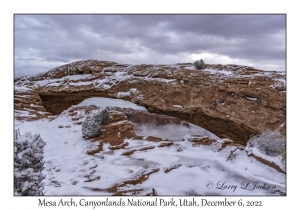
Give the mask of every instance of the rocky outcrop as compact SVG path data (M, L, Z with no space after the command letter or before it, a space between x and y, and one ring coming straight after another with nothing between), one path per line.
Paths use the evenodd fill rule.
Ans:
M147 108L149 112L158 113L176 117L200 126L223 138L229 138L237 142L245 144L251 135L261 133L269 129L274 130L286 122L286 97L285 72L274 72L257 70L251 67L232 65L211 65L207 64L205 69L196 70L191 63L187 63L172 65L122 65L111 62L89 60L68 64L51 70L45 73L34 76L15 78L15 109L16 117L24 117L24 111L26 117L33 119L27 112L31 113L38 118L52 114L57 115L72 105L80 103L85 98L99 96L128 100Z
M16 86L15 88L14 101L15 119L18 120L36 120L47 117L51 117L53 113L47 112L47 111L43 105L42 101L38 93L30 89Z

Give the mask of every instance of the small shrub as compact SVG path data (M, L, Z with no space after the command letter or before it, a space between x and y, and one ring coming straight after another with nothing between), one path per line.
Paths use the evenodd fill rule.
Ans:
M14 150L14 189L15 195L30 196L39 196L44 195L43 188L44 190L44 185L43 181L45 178L42 173L44 166L43 156L45 143L39 134L31 135L31 133L26 133L21 136L18 129L15 133Z
M201 59L199 60L198 60L194 62L194 66L198 69L204 69L205 68L205 64L203 60Z
M273 131L268 131L264 132L261 134L253 136L250 138L247 144L248 147L255 147L261 152L267 155L271 156L275 156L282 155L283 151L285 147L285 139L281 137L279 129L277 129Z

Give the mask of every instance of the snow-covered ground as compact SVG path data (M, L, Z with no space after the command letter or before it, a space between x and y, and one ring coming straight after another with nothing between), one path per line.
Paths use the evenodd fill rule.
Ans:
M207 136L211 139L218 139L220 138L207 130L200 127L192 124L190 123L189 122L188 127L181 124L168 124L160 126L147 124L142 124L134 123L135 127L135 132L137 135L144 136L154 136L159 137L165 139L174 140L178 140L183 139L183 136L187 135L185 134L190 134Z
M157 195L278 195L285 194L286 176L272 168L257 161L254 157L248 156L246 151L229 145L220 151L221 142L216 142L209 146L196 145L189 141L176 140L171 146L160 147L161 142L153 142L142 139L138 140L125 139L126 147L118 150L111 150L108 143L103 143L103 151L90 156L86 153L97 146L99 142L93 142L83 139L81 132L81 126L74 123L66 111L53 120L43 119L35 121L15 121L15 129L19 129L21 135L29 131L33 134L39 133L46 143L44 154L45 164L44 174L46 175L45 186L46 195L114 195L113 187L127 195L137 194L145 195L155 191ZM130 156L122 154L126 152L136 150ZM230 156L234 149L237 150Z

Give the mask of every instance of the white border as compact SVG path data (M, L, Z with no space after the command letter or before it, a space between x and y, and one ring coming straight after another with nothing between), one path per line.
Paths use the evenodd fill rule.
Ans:
M299 63L297 61L299 54L299 12L297 8L296 1L261 1L256 0L248 1L242 1L238 0L232 1L217 0L205 1L190 0L170 1L153 0L151 1L135 1L131 0L123 1L112 0L108 1L87 0L78 2L65 0L38 1L28 0L26 1L17 0L13 1L2 1L0 7L1 13L1 59L2 63L0 80L2 97L1 110L2 115L1 122L1 131L3 131L1 147L1 175L0 206L4 209L40 209L37 197L13 197L13 154L12 150L13 132L13 31L13 14L18 13L140 13L175 13L179 14L186 13L272 13L287 13L287 61L287 113L288 125L287 132L288 148L287 157L288 165L287 170L288 174L287 197L240 197L244 200L263 200L263 207L281 207L297 205L299 182L297 178L299 172L297 158L298 140L296 131L299 126L296 121L299 115L299 107L297 103L299 96L297 84L300 77ZM213 200L219 200L224 197L204 197ZM229 197L230 200L239 200L239 197ZM57 197L47 197L47 199L60 199ZM97 197L84 197L88 198L97 200ZM77 197L75 199L79 200L81 198ZM70 197L64 197L65 200ZM92 209L88 207L84 209Z

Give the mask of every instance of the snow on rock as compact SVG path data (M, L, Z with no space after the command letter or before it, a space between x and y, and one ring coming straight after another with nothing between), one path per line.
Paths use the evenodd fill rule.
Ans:
M198 70L194 67L196 66L187 66L183 68L186 68L184 69L193 70Z
M130 91L126 92L119 92L117 96L119 98L127 96L130 96Z
M211 74L222 74L228 76L228 75L232 75L234 73L231 71L222 70L212 69L204 69L201 71L207 72Z
M32 89L24 86L14 86L14 90L19 92L23 92L32 91Z
M251 97L247 97L248 100L257 101L259 99Z
M90 114L87 116L82 125L82 134L86 137L90 138L99 136L101 133L101 126L106 124L108 123L110 119L110 115L106 107L102 109L100 109L92 110Z
M172 105L173 107L178 108L182 108L184 106L180 105Z
M93 85L93 82L81 82L73 83L75 82L72 82L68 83L69 85L74 86L84 86Z
M138 93L137 89L135 88L131 88L129 91L125 92L119 92L117 95L118 98L123 98L121 97L129 96L133 93L136 93L134 94Z

